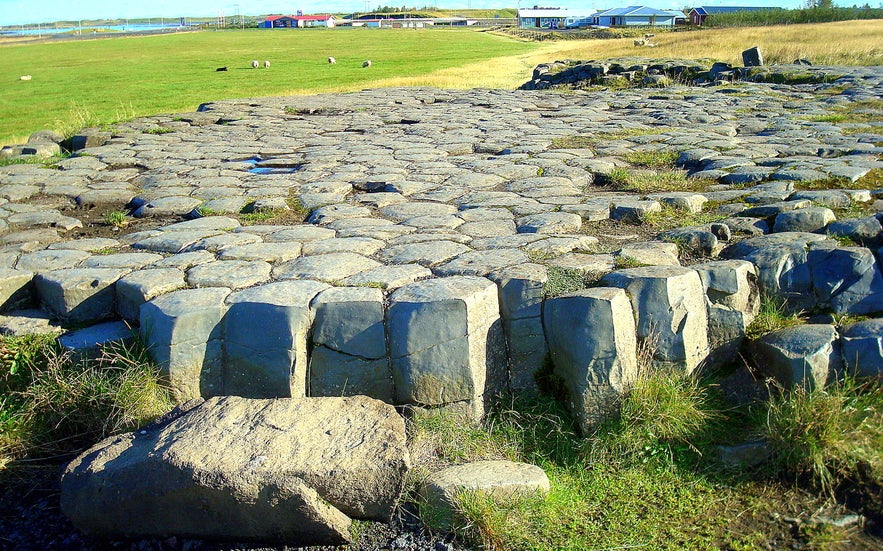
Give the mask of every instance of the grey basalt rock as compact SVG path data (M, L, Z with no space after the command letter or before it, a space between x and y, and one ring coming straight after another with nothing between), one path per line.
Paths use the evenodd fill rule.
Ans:
M517 249L493 249L485 251L470 251L462 253L450 261L434 268L433 271L440 276L468 275L485 276L492 271L529 262L527 254Z
M736 260L725 260L705 263L692 266L700 275L708 301L708 333L711 352L708 361L710 368L731 362L737 357L747 329L759 311L760 300L756 269L751 262Z
M59 337L58 342L65 350L72 353L76 356L90 356L97 355L100 349L113 343L129 345L134 341L134 334L132 330L126 323L119 321L112 321L98 324L88 327L68 332Z
M386 321L397 403L424 406L442 406L461 403L473 419L481 419L484 414L484 399L505 389L506 381L505 351L496 286L487 279L467 276L458 276L413 283L400 288L390 295Z
M102 441L70 463L62 476L61 509L81 531L94 536L166 538L170 536L245 541L262 544L335 545L349 542L350 518L389 521L398 501L410 463L405 442L404 422L392 407L366 397L253 400L229 396L212 399L166 421Z
M60 269L77 267L82 262L90 256L87 252L78 250L69 250L47 249L21 255L15 266L17 270L34 272L38 271L43 272Z
M823 232L828 225L837 219L833 211L825 207L806 207L787 212L784 212L777 215L773 224L772 232Z
M506 340L509 363L509 388L514 392L536 393L538 389L535 378L536 373L547 355L548 349L542 323L542 309L548 275L546 267L538 264L526 263L493 272L487 276L498 285L500 310Z
M578 421L583 434L589 434L597 424L615 415L618 401L638 377L636 329L631 302L623 289L598 287L546 300L543 307L543 323L555 372L567 390L567 405Z
M674 243L663 242L659 241L651 242L636 242L624 244L617 255L620 260L628 264L635 265L668 265L679 266L680 262L678 258L678 245Z
M756 265L758 272L758 281L762 292L786 299L790 308L797 310L812 308L815 304L811 272L807 258L807 248L810 243L822 241L826 238L821 235L802 232L785 232L747 239L724 249L721 254L722 258L747 260Z
M688 374L696 370L708 354L708 325L704 289L697 271L677 266L650 266L615 271L603 277L601 281L604 285L624 289L630 298L637 322L637 334L642 339L649 340L655 348L654 357L657 361L682 367Z
M517 232L522 233L561 234L578 232L582 225L582 218L577 214L562 212L551 212L553 213L538 214L526 216L516 219Z
M156 268L136 271L125 275L118 280L115 285L116 301L116 312L122 319L134 322L139 320L141 305L154 297L186 287L183 271L172 268Z
M750 349L756 360L756 364L763 374L774 378L784 387L804 386L809 389L822 388L837 379L842 372L843 364L837 330L834 326L821 324L806 324L787 328L768 334L753 342Z
M840 340L843 359L847 372L859 377L883 377L883 319L872 319L855 323L842 327L840 331Z
M504 502L509 499L529 497L535 495L546 495L550 490L550 482L544 471L539 466L503 460L493 460L468 463L446 468L430 475L420 488L421 506L421 517L426 519L431 527L444 530L451 528L457 509L456 497L464 492L474 492Z
M309 395L314 396L343 396L362 394L393 404L395 395L385 332L384 294L379 288L328 288L318 295L312 304L315 315L312 336L313 347L309 365Z
M829 307L836 313L851 314L866 314L883 311L883 275L872 251L862 247L841 247L825 243L812 245L807 257L812 277L813 287L818 306Z
M333 253L306 257L301 257L276 266L273 270L273 277L281 280L304 279L311 279L328 282L335 282L362 272L380 267L381 264L367 257L354 253Z
M308 343L314 315L310 303L319 293L328 288L327 284L309 280L277 282L240 291L227 297L228 310L223 320L223 381L225 393L254 398L289 397L302 397L307 395L308 375Z
M140 335L152 356L169 382L176 400L182 402L193 398L217 395L223 393L222 360L223 329L221 323L226 311L225 299L231 290L224 288L205 288L180 290L157 297L140 306Z
M86 269L74 268L56 270L37 275L34 281L38 297L43 308L60 320L76 323L97 321L113 317L115 312L115 298L114 283L127 272L109 268L100 268Z
M187 283L194 287L228 287L234 289L238 289L260 284L269 279L272 267L269 263L263 261L219 260L198 265L187 270Z
M34 273L23 270L16 270L5 268L0 268L0 311L5 312L29 305L33 300L33 284Z
M829 236L839 236L848 238L857 243L866 246L878 245L881 240L881 233L883 233L883 227L876 216L868 216L868 217L844 219L838 220L828 225L827 232Z

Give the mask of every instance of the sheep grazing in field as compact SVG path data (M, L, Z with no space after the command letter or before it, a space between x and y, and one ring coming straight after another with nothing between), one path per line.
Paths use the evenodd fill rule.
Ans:
M648 34L644 34L644 39L648 41L652 38L656 36L655 35L654 33L646 33Z
M21 81L30 81L32 78L32 76L30 75L23 75L19 77Z
M259 66L259 61L255 60L254 59L251 63L251 65L253 69L257 69Z
M224 72L228 71L228 67L224 66L225 67L220 67L216 68L216 72Z
M366 60L362 63L362 67L365 68L371 67L372 63L371 60Z
M336 64L336 59L333 57L328 57L328 63L331 64Z
M634 46L637 47L645 46L646 44L646 40L642 39L635 39L633 42Z
M264 68L269 69L271 65L269 60L265 60L263 63Z

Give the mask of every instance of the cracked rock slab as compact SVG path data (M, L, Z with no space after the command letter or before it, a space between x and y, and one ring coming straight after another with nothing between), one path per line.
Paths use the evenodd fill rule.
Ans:
M349 541L350 517L388 522L397 503L409 465L403 420L392 407L366 397L256 400L236 397L213 398L165 422L104 440L71 462L62 476L61 509L85 534L107 537L165 537L169 534L190 538L244 540L260 543L307 545L338 545Z

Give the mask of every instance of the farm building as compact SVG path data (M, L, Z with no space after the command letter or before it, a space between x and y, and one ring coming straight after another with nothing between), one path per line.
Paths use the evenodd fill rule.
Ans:
M285 16L270 16L258 26L262 28L296 28L319 27L326 27L331 28L335 26L335 20L333 16L329 15L289 15Z
M585 22L584 26L588 26L588 22L595 10L584 10L553 8L527 8L518 10L518 27L526 29L538 28L559 29L563 29L569 25L573 27L580 26L580 21Z
M610 9L596 14L594 18L596 25L608 27L613 26L674 26L677 19L684 19L684 15L681 11L669 10L661 10L646 6L629 6L627 7Z
M690 24L696 26L701 25L709 15L737 12L781 9L776 7L722 6L701 6L692 8L689 13Z

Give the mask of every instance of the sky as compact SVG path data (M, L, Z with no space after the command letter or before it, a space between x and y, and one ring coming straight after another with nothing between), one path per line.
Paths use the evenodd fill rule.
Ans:
M531 7L538 4L547 7L604 9L614 7L643 4L663 9L680 8L692 3L688 0L464 0L424 0L407 2L403 0L325 0L309 2L288 2L276 0L242 0L238 3L227 4L227 0L143 0L139 1L89 0L0 0L0 25L30 25L49 23L61 20L147 18L214 17L221 13L229 17L239 13L247 15L292 14L299 10L305 13L344 13L370 10L379 5L394 4L411 6L436 5L441 9ZM696 5L734 5L775 6L791 8L801 7L805 2L797 0L695 0Z

